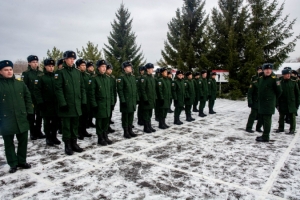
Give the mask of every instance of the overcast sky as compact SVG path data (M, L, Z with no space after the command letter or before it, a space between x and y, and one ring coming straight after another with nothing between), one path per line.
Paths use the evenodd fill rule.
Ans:
M8 59L14 61L18 59L26 60L27 56L31 54L37 55L41 58L46 57L47 49L51 49L55 46L62 51L80 49L89 41L97 44L102 49L111 29L111 23L115 18L115 13L120 6L121 0L1 0L0 3L0 60ZM167 24L175 15L176 8L181 8L183 0L123 0L124 4L129 10L133 19L133 25L132 29L137 35L137 44L142 46L143 53L148 62L156 62L161 58L161 54L168 29ZM294 27L295 34L300 34L300 0L286 0L284 14L290 14L290 19L299 18ZM206 12L210 13L213 7L217 7L218 0L206 0ZM289 55L292 58L300 57L300 41L298 41L294 52ZM283 2L283 0L278 1Z

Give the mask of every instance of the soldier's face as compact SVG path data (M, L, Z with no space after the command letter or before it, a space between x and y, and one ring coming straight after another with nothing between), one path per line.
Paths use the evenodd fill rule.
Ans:
M207 77L207 73L203 73L205 74L202 74L202 78L206 78Z
M62 69L63 65L61 63L59 66L58 64L58 69Z
M282 78L286 79L290 79L291 78L291 74L286 74L282 76L284 77Z
M106 65L102 65L98 67L98 71L102 74L104 74L106 71Z
M257 71L258 74L262 72L262 70L260 69L258 70Z
M52 65L49 65L45 66L46 71L49 72L53 72L54 70L54 66Z
M73 58L67 58L66 57L65 62L69 67L72 67L74 65L75 59Z
M182 79L184 77L183 74L178 74L177 77L178 79Z
M5 67L0 70L0 74L5 78L12 78L13 76L13 68L11 67Z
M188 79L191 80L192 79L192 75L187 76Z
M166 70L161 73L161 74L163 77L167 77L167 73L168 73Z
M295 74L291 74L291 76L296 77L298 76Z
M106 72L106 74L111 75L112 73L112 69L107 69Z
M139 72L141 73L139 74L144 75L144 72L146 71L143 70Z
M84 71L86 71L86 65L87 64L83 63L79 66L79 70L83 72Z
M31 69L36 70L38 66L38 61L36 60L32 61L29 63L29 64L31 68Z
M151 69L147 69L147 73L150 74L154 73L153 72L153 68L149 68Z
M211 76L214 80L216 77L216 75Z
M272 73L272 69L265 69L264 72L265 77L266 76L270 76Z
M89 72L94 72L94 70L95 70L93 66L91 66L87 68Z
M195 75L195 79L199 79L200 77L198 74L196 77Z
M125 73L131 73L132 71L132 67L130 66L128 66L124 68Z

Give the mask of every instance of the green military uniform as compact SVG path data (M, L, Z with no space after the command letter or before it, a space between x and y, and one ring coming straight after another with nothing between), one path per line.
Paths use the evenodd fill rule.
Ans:
M200 97L199 90L200 92L199 78L195 78L193 79L195 94L195 99L193 105L193 112L199 112L199 110L197 108L198 102L199 104Z
M98 137L98 144L104 145L111 144L113 143L108 139L108 138L107 134L109 125L109 120L110 118L112 105L114 105L114 97L113 90L110 78L105 74L101 74L98 72L93 76L91 94L90 101L91 99L91 105L94 111L96 120L96 133ZM101 66L102 65L106 65L106 62L103 60L99 60L101 61L97 61L97 67Z
M21 78L27 86L31 94L31 98L34 106L34 116L30 117L29 124L30 122L30 136L32 140L35 140L36 138L40 139L45 138L45 137L41 131L42 123L42 118L40 115L40 110L37 104L34 94L34 86L36 82L35 82L38 78L38 76L43 74L43 72L39 70L39 66L36 70L33 70L28 64L28 69L22 73ZM37 56L35 56L31 55L30 57L29 55L27 59L29 63L30 62L34 60L38 60Z
M46 135L46 143L51 146L55 144L60 144L61 142L56 138L57 133L59 120L58 115L58 105L56 96L54 72L47 72L45 68L44 70L44 74L39 75L34 88L34 93L37 105L39 105L40 109L40 114L43 118L44 122L44 131ZM49 64L54 65L54 60L46 59L43 63L47 65Z
M139 103L137 110L138 125L144 125L143 120L143 115L142 110L140 105ZM142 76L143 75L140 75L136 77L137 92L139 97L139 99L141 99L139 86L139 82ZM142 67L139 67L139 71L145 71L145 67L144 66L140 66Z
M193 79L188 79L189 74L187 72L186 75L187 78L184 83L185 85L185 105L186 121L190 122L196 120L191 116L192 112L191 114L192 105L194 104L195 100L196 93L195 92L194 83Z
M261 129L262 125L261 118L258 113L258 82L259 76L255 75L254 75L251 80L251 82L250 87L249 87L247 96L248 102L248 107L252 108L251 109L251 112L248 118L248 121L246 127L246 131L250 132L254 132L252 131L252 127L253 125L255 120L258 119L256 127L256 131L261 132L262 132Z
M114 103L111 108L110 123L113 123L111 119L112 119L112 113L114 109L115 105L117 101L117 90L116 79L114 75L106 75L110 78L113 91L113 101ZM114 130L111 129L111 131L115 132L114 131Z
M127 138L136 137L136 134L133 133L132 128L133 123L134 113L136 109L137 102L139 101L139 97L137 87L136 80L135 76L131 73L128 73L124 72L117 80L117 91L119 96L120 106L120 111L122 114L122 125L124 132L124 137ZM128 64L124 64L124 68L130 66L131 68L131 64L126 63Z
M4 141L4 146L7 162L10 167L18 167L16 166L26 164L28 135L29 125L27 118L27 114L33 114L33 107L31 99L31 95L28 89L24 83L20 81L16 80L14 76L11 78L5 78L0 74L0 94L1 98L0 107L0 133ZM0 62L0 69L8 66L13 67L12 61L5 60ZM16 135L18 142L17 153L15 152L14 137Z
M169 126L166 125L165 121L168 111L170 107L172 95L171 90L171 84L169 79L166 75L166 77L162 77L157 80L157 98L158 110L159 124L159 128L164 129L168 128ZM167 70L166 68L162 68L162 70Z
M88 111L87 126L87 128L91 127L92 128L96 127L95 126L92 121L93 119L93 113L90 103L90 99L87 100ZM86 74L87 72L90 76L90 81L92 80L92 76L95 75L95 71L89 71L88 69L91 67L95 68L94 67L94 63L90 61L86 63L86 67L87 71ZM87 94L87 97L88 99L90 95ZM90 85L90 90L91 88L91 83Z
M84 151L77 145L78 130L79 122L79 116L82 115L82 105L87 103L86 97L86 93L84 84L81 73L75 67L75 65L69 67L64 61L63 65L64 69L56 71L55 75L56 83L55 87L58 104L59 108L58 115L62 120L62 138L65 143L65 152L69 155L73 154L73 151L80 152ZM64 52L64 58L76 57L75 53L71 51Z
M184 81L183 79L179 79L176 77L172 82L172 95L174 102L175 107L174 116L174 124L181 125L179 124L183 124L182 123L179 118L181 113L184 108L185 94L185 86ZM182 73L182 71L177 71L176 74L177 76L178 74L177 72Z
M215 103L215 102L217 95L217 84L215 79L214 78L210 78L208 81L209 96L208 97L209 114L215 114L214 109L213 110Z
M200 101L199 112L199 116L204 117L206 116L203 111L204 111L204 110L206 103L207 100L209 95L208 84L207 79L205 78L200 78L198 82L199 86L199 95Z
M258 80L258 114L260 114L263 126L263 134L262 136L257 138L256 140L265 142L269 141L269 138L271 127L272 116L275 112L276 103L277 99L281 94L282 93L282 89L279 81L274 73L273 73L269 76L262 75ZM263 69L266 69L271 68L272 70L272 64L264 64Z
M299 107L300 102L299 91L298 85L296 80L291 78L289 79L282 79L281 84L282 89L282 93L278 100L279 114L279 125L278 132L283 132L284 130L284 117L285 115L289 115L290 123L290 134L294 134L294 133L296 129L296 114Z
M154 107L155 116L155 120L158 121L159 121L159 104L158 99L156 99L155 108ZM158 79L161 78L160 69L161 68L157 68L156 71L155 76L154 74L154 78L156 81L156 83Z

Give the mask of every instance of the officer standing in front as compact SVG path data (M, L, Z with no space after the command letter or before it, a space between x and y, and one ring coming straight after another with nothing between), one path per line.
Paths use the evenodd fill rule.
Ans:
M18 167L25 169L31 168L31 165L26 162L29 124L27 119L29 115L33 115L33 107L31 99L31 95L28 89L24 83L15 79L13 72L13 63L8 60L0 61L0 96L4 98L0 101L0 134L4 141L4 146L7 162L10 167L9 173L13 173L16 172ZM17 153L15 150L15 146L14 141L15 134L18 141Z

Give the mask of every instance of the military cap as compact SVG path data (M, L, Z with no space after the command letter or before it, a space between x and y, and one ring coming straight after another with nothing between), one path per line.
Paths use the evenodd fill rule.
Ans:
M145 65L146 69L150 69L155 67L154 66L152 63L148 63Z
M291 70L292 70L291 67L284 67L284 69Z
M199 76L201 74L199 72L195 72L194 75L195 76Z
M86 63L86 67L88 68L89 67L94 66L93 62L91 61L90 61Z
M263 70L268 69L273 69L273 64L269 63L265 63L264 65L263 63Z
M107 62L104 60L99 60L96 62L96 66L99 67L102 65L106 65L107 67Z
M0 70L4 68L5 67L12 67L13 69L13 63L9 60L3 60L1 61L0 62Z
M80 65L84 63L85 65L86 63L86 61L82 59L78 59L76 62L76 67L78 68Z
M131 66L132 68L132 63L130 61L126 61L122 63L122 69L127 68L125 67Z
M145 71L146 70L145 66L140 66L139 69L139 71Z
M113 70L113 66L110 64L107 65L107 71L109 69Z
M217 73L216 72L212 72L211 75L212 76L217 75Z
M45 59L43 63L44 63L44 66L53 65L54 66L55 65L55 61L51 58L46 58L48 59Z
M65 59L69 58L73 58L76 59L77 57L76 58L76 53L73 51L69 50L63 53L63 58Z
M167 74L169 75L172 74L171 70L170 72L169 70Z
M193 73L189 71L185 73L185 76L193 75L191 74Z
M292 70L291 73L295 75L298 75L298 72L296 70Z
M261 70L262 70L262 66L258 66L256 69L256 71Z
M283 69L282 71L282 75L290 74L290 70L286 69Z
M58 66L64 63L62 62L64 61L62 57L61 59L57 60L56 66L57 65Z
M161 73L161 68L157 68L156 71L156 73Z
M38 61L39 60L37 56L33 55L31 55L27 57L27 61L30 62L34 61L34 60Z
M203 70L202 69L201 74L203 74L207 73L207 70Z
M164 73L162 72L167 71L167 68L166 67L162 67L164 68L160 68L160 73Z
M176 75L183 74L184 74L183 71L179 70L177 70L176 73Z

